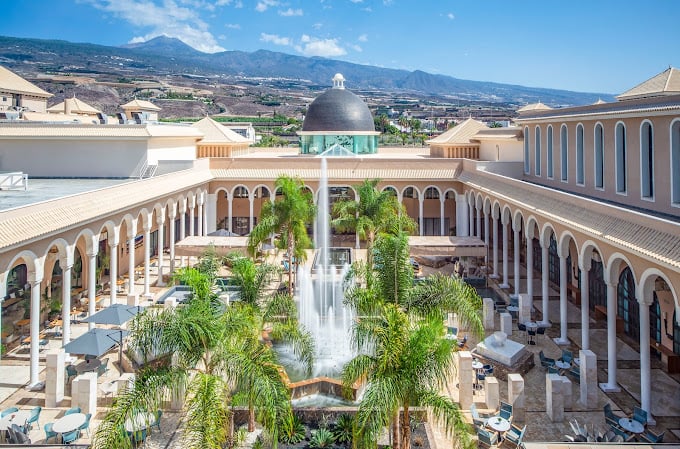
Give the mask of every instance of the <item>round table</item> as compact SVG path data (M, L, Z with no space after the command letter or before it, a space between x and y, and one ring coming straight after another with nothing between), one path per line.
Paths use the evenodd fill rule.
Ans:
M644 432L644 428L643 424L639 422L629 418L623 418L619 419L619 425L625 430L632 433L639 434Z
M86 415L82 413L72 413L56 420L53 425L52 430L57 433L62 434L71 432L77 429L81 426L86 422Z
M561 369L569 369L571 366L572 365L568 362L567 362L559 360L555 361L555 366Z
M125 430L129 432L134 432L146 429L156 422L156 416L152 413L146 413L140 413L136 415L131 419L130 418L126 419L125 424Z
M499 416L495 416L488 419L487 424L490 428L498 432L500 438L502 432L505 432L510 429L510 422L506 419Z
M20 426L24 426L31 415L31 411L27 410L21 410L9 414L0 419L0 431L5 431L9 429L12 424L16 424Z
M87 360L80 363L76 366L76 371L80 374L97 370L101 364L101 360L97 359L90 359L92 360Z

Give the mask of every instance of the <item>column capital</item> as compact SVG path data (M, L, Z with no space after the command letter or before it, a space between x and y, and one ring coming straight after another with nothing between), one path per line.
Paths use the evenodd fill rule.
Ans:
M98 248L96 248L96 249L90 252L87 252L86 255L90 258L96 257L98 254Z
M156 221L159 226L163 225L165 222L165 215L161 214L160 214L158 216L157 214L157 219Z

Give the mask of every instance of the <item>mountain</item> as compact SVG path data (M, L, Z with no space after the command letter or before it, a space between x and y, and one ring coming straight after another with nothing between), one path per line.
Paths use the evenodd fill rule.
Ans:
M0 62L23 70L80 73L136 75L188 75L196 77L208 77L283 78L307 82L320 89L328 87L334 74L340 72L346 77L348 89L363 90L400 91L443 96L452 99L521 105L538 101L555 106L590 104L598 100L614 101L610 94L576 92L461 79L418 71L410 71L377 67L318 57L306 57L263 50L253 52L229 51L212 54L199 52L178 39L161 36L142 43L116 47L52 40L28 39L0 36Z

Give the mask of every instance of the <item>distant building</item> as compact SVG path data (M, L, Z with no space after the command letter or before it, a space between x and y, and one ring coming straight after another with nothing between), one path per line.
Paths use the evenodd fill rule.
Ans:
M0 111L21 111L25 110L39 112L46 112L48 98L52 97L52 95L12 72L4 67L0 66Z
M148 101L135 99L121 106L128 120L139 124L150 121L158 121L158 113L161 109L161 108Z
M204 135L203 139L197 143L197 158L212 157L226 158L246 154L251 143L248 139L217 122L209 117L207 117L191 125Z

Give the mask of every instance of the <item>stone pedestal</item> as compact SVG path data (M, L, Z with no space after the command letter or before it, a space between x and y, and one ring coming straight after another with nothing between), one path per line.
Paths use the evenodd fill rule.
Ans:
M562 390L564 409L571 409L573 405L573 397L572 382L565 376L561 376L563 384L562 383L563 390Z
M501 313L500 316L500 328L501 332L504 332L509 338L512 334L512 318L511 314L506 312L507 313Z
M526 294L520 294L518 300L518 305L519 309L518 316L518 321L521 323L531 321L531 312L532 302L530 297Z
M524 422L526 410L525 403L524 380L520 374L512 373L508 375L508 401L513 407L513 420L516 422Z
M597 407L597 392L598 388L597 375L597 362L595 353L590 350L582 350L579 352L580 366L580 397L579 402L588 409Z
M499 384L498 379L492 376L486 376L485 379L485 384L484 386L486 394L486 409L496 410L499 408L500 402L500 388Z
M472 358L471 352L467 351L461 351L457 353L458 357L458 365L457 369L458 375L459 397L460 409L469 410L473 402L473 381Z
M171 309L176 307L177 305L177 299L174 297L169 297L165 299L164 304L164 309Z
M137 294L128 294L127 297L127 305L130 306L139 306L139 295Z
M546 413L552 422L563 422L564 418L564 401L562 391L563 393L563 382L559 374L554 373L552 374L546 374Z
M66 355L63 349L55 349L50 351L46 354L45 397L45 407L50 408L59 407L64 398L65 380L65 361Z
M82 413L95 415L97 408L97 372L89 372L77 376L73 381L71 407L80 407Z
M485 330L494 330L494 302L492 298L483 298L483 324Z

